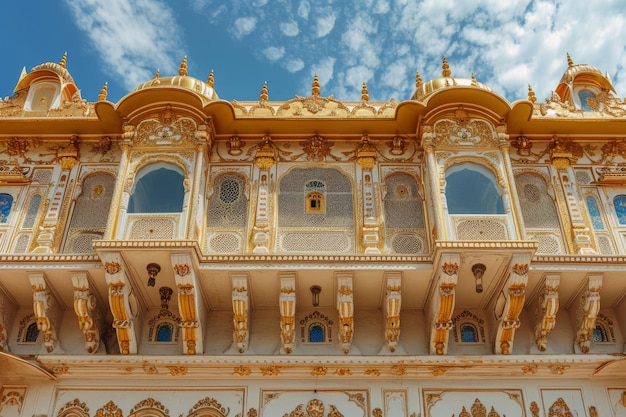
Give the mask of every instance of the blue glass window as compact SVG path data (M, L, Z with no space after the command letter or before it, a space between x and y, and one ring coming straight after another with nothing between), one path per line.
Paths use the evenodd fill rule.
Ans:
M465 343L474 343L478 342L478 336L476 327L474 325L467 323L466 323L461 326L461 341Z
M13 197L9 194L4 193L0 193L0 223L7 223L8 219L12 206L13 201Z
M182 212L182 208L184 196L184 176L172 167L162 167L151 170L143 175L139 174L128 205L128 213L173 213Z
M39 330L35 322L33 322L28 326L23 342L27 342L32 343L36 342L39 335Z
M606 332L602 325L598 324L597 324L593 331L593 341L596 342L607 342L608 340L608 336L607 338Z
M617 195L613 201L615 210L619 225L626 225L626 195Z
M588 99L593 99L595 98L595 94L589 91L585 90L578 92L578 95L581 103L581 107L583 111L590 111L592 110L590 106L589 105Z
M319 324L313 324L313 325L309 327L309 342L314 343L321 343L325 342L325 330L323 326Z
M156 333L156 341L159 342L171 342L173 338L173 326L169 323L162 323L157 326Z
M594 229L599 230L604 230L604 225L602 219L596 199L589 195L586 199L587 208L589 212L591 218L592 224Z
M451 214L504 214L503 202L496 186L497 182L493 173L480 165L466 163L452 166L446 173L446 197L448 205L448 212Z

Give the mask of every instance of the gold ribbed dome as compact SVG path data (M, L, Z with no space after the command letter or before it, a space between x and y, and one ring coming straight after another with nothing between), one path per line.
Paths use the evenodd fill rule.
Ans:
M183 88L190 90L202 96L208 100L215 100L219 99L213 85L213 73L208 77L207 83L198 79L187 75L187 57L185 57L180 65L179 74L178 76L160 77L158 69L153 79L137 87L136 91L152 88L169 87L171 86Z
M576 78L578 78L578 82L591 84L610 91L615 92L614 88L610 80L607 76L603 75L599 69L591 65L585 64L575 64L572 59L569 53L567 55L568 67L564 73L559 83L559 87L557 87L557 93L562 89L558 88L562 85L568 85L573 83Z
M442 58L442 77L433 79L425 83L421 79L420 73L416 73L416 88L410 100L422 100L439 90L452 87L472 87L482 89L488 91L492 90L484 84L477 82L473 74L471 79L451 77L451 73L449 66L445 57Z
M28 74L23 73L13 91L16 92L29 86L35 80L43 79L47 78L58 79L61 85L76 85L68 70L66 69L67 53L64 54L60 63L47 62L33 67ZM77 91L77 88L73 88L73 92Z

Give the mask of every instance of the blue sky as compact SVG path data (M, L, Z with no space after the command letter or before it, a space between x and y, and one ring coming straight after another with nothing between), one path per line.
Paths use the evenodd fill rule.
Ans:
M23 66L27 69L44 62L59 62L64 52L69 53L67 66L86 100L95 101L103 82L109 83L109 100L116 101L148 79L159 69L161 76L175 75L183 56L188 56L189 75L203 79L214 69L216 89L221 99L242 101L257 100L264 81L268 82L270 100L288 100L296 95L309 96L313 74L319 74L323 96L331 95L343 101L360 100L361 83L367 82L371 101L404 100L411 96L415 83L415 70L426 80L441 76L441 56L447 56L453 76L467 78L474 72L477 79L512 101L527 98L527 84L531 84L539 100L549 97L567 66L566 53L570 53L575 62L591 64L610 74L619 97L626 97L626 5L625 1L541 0L293 0L32 0L5 2L1 19L5 37L0 47L0 97L10 96Z

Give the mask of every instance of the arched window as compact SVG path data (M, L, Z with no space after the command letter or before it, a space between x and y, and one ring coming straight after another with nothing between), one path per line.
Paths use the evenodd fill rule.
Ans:
M603 230L605 229L604 225L598 205L596 199L592 196L586 196L586 203L593 227L596 230Z
M8 218L12 207L13 202L13 198L10 194L4 193L0 193L0 224L8 222Z
M325 198L325 191L326 185L322 182L317 180L313 180L308 182L305 186L306 200L305 205L305 209L307 213L325 213L326 209Z
M26 332L22 341L28 343L34 343L37 341L39 334L39 330L37 326L36 322L32 322L27 328Z
M617 195L613 200L614 207L618 222L621 225L626 225L626 195Z
M466 343L475 343L479 341L478 332L474 324L468 323L463 323L460 327L461 342Z
M308 333L308 342L313 343L321 343L325 342L325 330L324 326L320 323L314 323L309 326Z
M172 342L173 336L173 326L169 323L165 322L158 325L156 329L156 342Z
M498 190L495 175L488 169L477 164L463 163L450 167L446 172L446 198L448 205L448 210L449 214L504 214L503 202Z
M595 99L595 96L596 97L594 93L588 90L583 90L578 93L579 100L580 98L581 107L583 111L589 111L596 110L593 105L591 107L590 105L590 101L592 101L588 99Z
M607 332L603 325L597 323L593 331L593 342L605 342L609 341L608 337Z
M184 195L184 176L178 167L166 164L154 164L143 169L139 172L129 202L128 209L128 213L173 213L182 212L182 208Z

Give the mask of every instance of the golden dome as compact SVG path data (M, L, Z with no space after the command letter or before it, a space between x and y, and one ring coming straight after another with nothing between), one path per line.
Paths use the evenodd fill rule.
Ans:
M213 86L212 80L213 72L209 77L209 79L205 82L193 77L187 76L187 58L186 56L180 66L179 75L166 77L160 77L158 69L153 79L137 87L136 91L152 88L173 87L171 86L178 87L193 91L208 100L217 100L219 98Z
M65 85L69 84L75 86L75 82L66 67L67 57L67 53L65 53L60 63L47 62L33 67L29 73L23 73L13 91L16 92L31 85L35 80L46 79L57 79L61 85ZM73 88L73 92L77 91L77 88Z
M416 71L416 88L410 100L422 100L437 91L442 89L454 87L470 87L482 89L491 92L491 89L484 84L476 81L476 80L473 74L471 79L451 77L451 72L449 68L449 64L444 56L442 62L442 77L433 79L427 82L423 83L420 75Z

